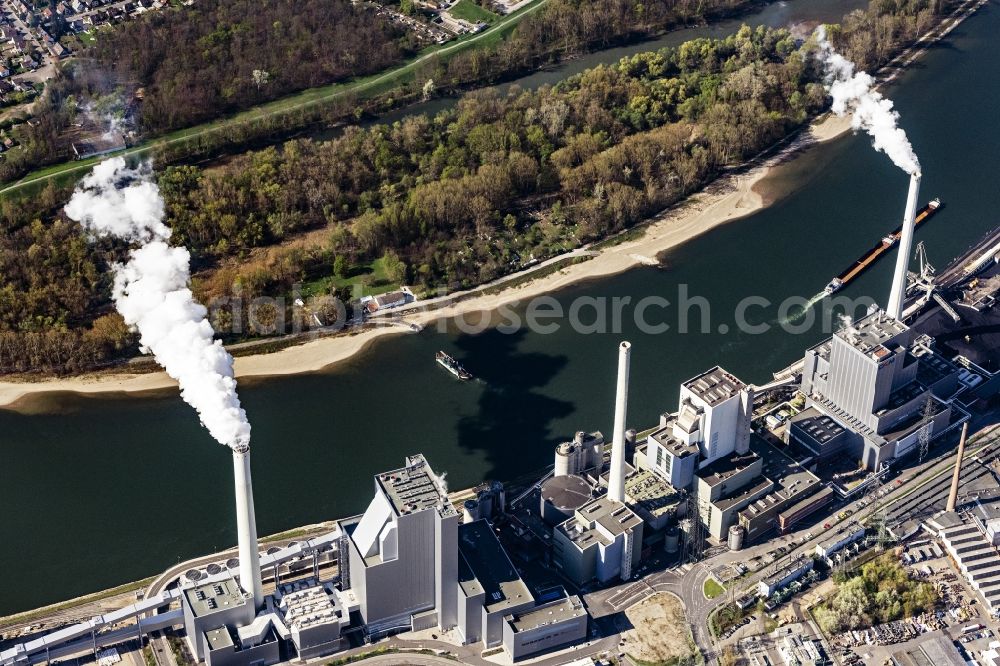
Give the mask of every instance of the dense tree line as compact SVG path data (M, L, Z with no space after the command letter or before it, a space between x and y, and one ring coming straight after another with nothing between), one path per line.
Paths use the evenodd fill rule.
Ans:
M100 37L84 56L94 60L88 65L118 81L142 89L141 126L152 133L182 127L281 97L295 91L382 70L413 51L417 45L414 38L363 3L356 4L343 0L201 0L184 10L151 12Z
M384 68L414 49L414 41L381 22L372 46L357 48L356 38L338 41L332 59L326 60L329 32L368 36L368 24L357 31L358 23L375 17L343 0L312 0L288 22L281 19L292 0L263 4L264 10L253 15L249 0L217 0L196 11L150 13L143 21L131 22L103 39L87 53L94 65L69 68L63 80L50 87L48 107L59 110L63 121L30 127L22 124L30 149L8 154L0 164L0 181L14 180L37 166L69 158L66 129L72 116L62 104L69 99L71 110L81 100L111 92L125 94L139 86L144 98L140 107L141 128L147 136L198 122L306 87ZM494 46L470 49L424 63L410 80L355 105L351 99L338 99L231 124L170 145L156 155L161 164L206 157L270 140L280 140L293 131L321 123L337 123L366 110L376 112L420 98L426 81L433 80L439 93L500 81L573 54L630 40L647 38L674 26L739 13L761 0L655 0L649 3L632 0L551 0L547 6L523 19L509 37ZM845 33L853 37L841 45L852 58L869 69L885 63L897 49L925 30L945 0L886 0L847 16ZM351 20L342 25L325 24L327 9L335 16L347 11ZM174 48L174 44L195 44L203 48ZM311 33L318 20L319 33Z
M415 36L374 11L372 5L341 0L200 0L190 6L147 13L99 34L99 38L48 82L43 101L34 110L31 122L19 124L15 133L24 148L7 152L0 161L0 181L9 182L37 167L71 159L72 124L78 111L111 94L119 100L119 115L127 115L141 135L150 136L222 116L308 88L381 71L415 53L421 44ZM272 126L250 124L262 137ZM292 111L283 120L285 124L297 117Z
M178 239L204 258L238 257L254 247L274 245L309 228L329 228L327 241L308 250L298 247L283 256L289 271L247 264L236 284L264 289L287 288L292 281L328 274L339 256L350 265L365 264L391 250L410 268L407 278L426 287L464 287L488 281L525 263L629 227L704 185L719 169L741 161L778 140L822 107L826 99L815 66L786 31L744 28L724 40L696 40L681 47L637 55L610 66L597 67L549 89L503 94L494 89L468 94L455 108L432 117L415 116L393 125L351 130L333 141L298 140L236 158L223 168L206 171L191 166L167 168L160 180L168 202L168 221ZM230 287L217 280L205 287L214 297Z
M174 241L191 247L199 272L194 286L201 299L287 294L293 282L345 275L377 258L393 270L393 280L431 287L467 287L509 272L530 262L629 227L704 186L724 168L740 162L795 130L827 103L814 57L786 31L744 28L724 40L696 39L677 48L640 54L532 92L485 90L467 94L452 110L365 129L350 126L339 138L327 141L295 140L235 157L225 165L206 169L188 165L164 169L160 178ZM0 372L35 370L68 371L94 366L135 344L108 305L108 267L125 249L110 243L89 243L75 224L37 212L58 209L58 194L49 189L29 205L3 204L0 258ZM863 15L852 15L832 37L847 49L886 27L879 12L898 13L908 35L929 11L925 5L882 2Z

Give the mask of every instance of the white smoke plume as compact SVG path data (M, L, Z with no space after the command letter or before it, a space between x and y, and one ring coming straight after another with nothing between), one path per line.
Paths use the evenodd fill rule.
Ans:
M113 158L100 163L80 183L65 209L65 213L97 237L112 236L137 243L127 263L114 266L113 301L127 324L138 330L143 351L152 354L169 375L179 383L182 398L198 412L201 422L219 443L238 448L249 446L250 426L237 394L232 357L214 337L214 332L206 317L207 309L195 300L190 288L190 254L184 247L172 247L167 243L172 231L163 223L164 203L148 169L130 169L123 158Z
M887 154L894 164L909 174L919 174L920 168L918 159L904 131L896 125L900 114L893 109L893 102L873 89L874 79L864 71L855 72L855 65L835 50L826 35L825 26L821 25L816 30L819 51L818 56L823 63L826 71L826 87L833 100L831 111L840 117L852 113L852 127L856 130L862 129L870 135L875 149Z

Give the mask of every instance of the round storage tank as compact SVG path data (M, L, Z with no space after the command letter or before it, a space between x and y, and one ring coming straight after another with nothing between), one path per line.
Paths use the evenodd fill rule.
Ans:
M463 522L470 523L480 519L481 518L480 503L475 499L469 499L464 502L463 507Z
M737 551L742 550L744 541L745 532L743 527L739 525L734 525L730 527L728 535L728 546L731 551Z
M572 453L572 446L569 442L560 444L556 448L554 466L554 477L562 477L569 474L570 460Z
M677 552L679 548L679 529L675 526L671 526L665 531L664 546L665 552L672 554Z
M564 521L572 516L576 510L591 500L591 486L582 478L576 475L554 476L542 484L540 496L540 512L544 520L551 525L555 525Z

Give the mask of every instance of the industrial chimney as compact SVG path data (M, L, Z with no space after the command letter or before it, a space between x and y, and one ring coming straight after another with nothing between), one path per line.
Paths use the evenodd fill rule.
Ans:
M252 595L255 609L259 609L263 604L263 597L252 488L248 445L233 446L233 458L237 512L239 563L240 584L246 593Z
M907 273L911 255L917 205L920 187L921 173L911 174L908 195L904 215L896 265L887 310L889 315L898 320L902 319L902 310L905 297L907 282Z
M961 467L966 441L968 426L967 420L963 425L960 438L950 491L947 502L946 511L951 512L955 511L957 503L957 497L960 479Z
M617 382L614 426L610 468L608 496L613 500L623 503L625 498L624 488L625 470L625 438L631 344L624 340L619 347L618 377Z

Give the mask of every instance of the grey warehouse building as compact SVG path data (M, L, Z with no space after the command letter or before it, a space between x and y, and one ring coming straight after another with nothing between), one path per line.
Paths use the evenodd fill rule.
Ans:
M792 439L822 460L844 453L855 457L863 467L874 470L884 463L905 454L915 447L924 422L923 411L929 400L932 437L940 434L951 422L951 407L944 402L957 390L959 368L934 353L929 340L917 339L910 327L878 310L839 331L828 340L807 350L804 357L801 388L809 408L792 418L789 432Z
M197 659L203 660L210 666L247 666L251 664L273 664L279 662L279 643L269 623L258 636L248 636L245 640L240 638L237 627L246 627L252 624L256 614L252 601L232 577L184 589L183 610L188 646Z
M503 646L514 661L539 652L584 640L587 634L588 616L579 597L564 597L525 612L512 614L504 617L503 634Z
M535 607L534 598L517 572L487 521L482 520L461 525L459 529L459 579L458 628L466 643L483 642L487 648L499 645L502 641L503 621L504 616Z

